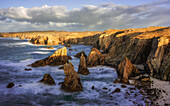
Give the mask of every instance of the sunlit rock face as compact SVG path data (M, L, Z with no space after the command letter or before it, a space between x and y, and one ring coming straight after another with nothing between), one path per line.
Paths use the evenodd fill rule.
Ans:
M129 78L133 76L139 75L140 72L139 71L130 61L126 56L124 60L124 61L121 62L118 66L118 73L121 78L122 81L126 83L127 83Z
M78 73L84 75L88 75L90 73L88 69L87 70L86 59L83 53L81 53L80 61L78 71Z
M169 39L166 37L162 37L160 38L154 38L152 45L152 48L146 64L146 68L147 70L150 74L152 76L159 79L166 80L170 80L170 39Z
M67 62L64 66L64 68L65 78L63 83L62 81L61 88L62 89L65 91L72 92L76 92L84 90L83 89L83 87L81 83L80 78L78 75L78 74L74 69L74 67L70 61L68 64Z
M92 48L90 53L89 54L87 58L87 66L92 67L92 66L103 65L105 64L105 56L99 52L99 50L95 48Z
M147 71L152 76L159 79L164 80L169 80L170 72L169 67L170 69L170 57L169 59L170 51L169 53L170 46L169 48L170 42L169 44L170 36L170 27L150 27L146 28L127 29L123 29L119 30L113 29L107 30L102 33L99 38L98 44L96 44L98 49L105 51L103 52L108 54L108 55L105 59L105 64L116 67L118 67L119 63L123 61L125 57L129 57L128 58L132 63L133 64L145 65L145 71Z
M55 52L55 53L48 57L44 59L40 60L37 61L31 64L32 67L36 67L50 65L62 65L68 62L69 56L67 56L67 51L66 47L62 47L64 48L59 49L56 51Z

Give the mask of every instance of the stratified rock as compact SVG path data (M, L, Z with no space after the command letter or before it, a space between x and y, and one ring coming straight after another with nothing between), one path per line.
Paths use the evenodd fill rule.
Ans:
M121 78L121 79L124 83L128 83L129 76L130 77L135 76L139 74L139 70L133 65L127 57L125 57L124 61L119 64L118 67L118 74Z
M40 60L37 61L31 64L32 67L36 67L48 65L62 65L68 62L68 59L71 57L67 56L67 51L66 47L62 47L64 48L58 49L57 52L56 50L54 54L44 59Z
M46 49L55 49L52 47L46 47Z
M61 83L61 89L62 89L69 92L76 92L84 90L83 89L80 79L81 78L77 75L79 74L74 70L74 67L70 61L69 64L67 62L64 66L64 70L65 76L64 82Z
M80 59L79 68L78 69L78 73L84 75L88 75L90 73L88 69L87 68L86 62L86 58L85 58L83 53L82 52Z
M7 88L12 88L14 85L13 81L12 83L11 81L7 86Z
M87 56L84 51L80 51L82 52L76 54L74 57L80 58L81 56L82 53L87 60Z
M152 48L150 53L148 57L148 59L146 65L146 69L150 75L158 79L165 80L169 81L170 79L170 39L166 37L163 37L159 38L154 38L152 44Z
M39 82L50 85L55 85L55 81L53 79L50 74L46 73L44 76Z
M89 54L87 58L87 66L91 67L99 65L104 65L105 63L105 56L99 52L99 50L95 48L92 48L90 53Z

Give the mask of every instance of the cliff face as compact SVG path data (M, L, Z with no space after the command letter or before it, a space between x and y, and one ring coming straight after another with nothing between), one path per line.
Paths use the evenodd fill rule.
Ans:
M107 65L109 65L117 67L118 64L122 61L123 61L124 57L128 57L133 64L141 64L145 65L145 70L152 76L159 79L166 80L170 80L170 27L152 27L148 28L135 29L115 30L107 30L102 34L100 35L99 40L97 45L96 43L97 48L102 50L110 56L106 57L106 61Z
M10 33L5 33L0 36L5 37L19 37L21 39L31 39L30 42L34 44L49 45L56 45L60 44L69 43L71 39L74 41L73 39L80 39L84 37L85 37L89 38L88 37L96 35L102 33L98 31L92 31L78 32L74 32L58 31L44 31L40 32L26 32ZM75 43L77 43L76 40Z

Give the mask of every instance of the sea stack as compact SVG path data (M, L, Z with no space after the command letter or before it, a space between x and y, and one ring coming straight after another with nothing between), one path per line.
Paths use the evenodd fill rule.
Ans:
M70 61L68 64L67 62L64 66L64 70L65 76L64 82L61 83L61 89L65 90L63 91L72 92L78 92L83 90L82 83L81 85L80 76L79 78L78 74L74 69L74 67Z
M81 53L80 61L78 71L78 73L84 75L88 75L90 73L88 69L87 70L86 59L83 53Z
M128 81L129 77L138 75L139 74L139 70L133 65L127 57L125 57L124 61L121 62L118 66L118 73L121 78L121 81L125 82L123 83L128 83Z
M48 57L44 59L40 60L37 61L31 64L32 67L36 67L50 65L54 66L55 65L63 65L68 62L69 56L67 56L67 51L66 47L62 47L64 48L59 49L56 51L55 52L55 53Z

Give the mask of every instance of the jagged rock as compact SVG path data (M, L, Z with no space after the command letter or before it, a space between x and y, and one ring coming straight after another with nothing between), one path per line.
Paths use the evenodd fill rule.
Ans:
M86 59L83 53L81 53L80 61L78 71L78 73L84 75L88 75L90 73L88 69L87 70Z
M32 67L36 67L48 65L62 65L68 62L68 58L69 60L70 58L71 57L67 56L67 51L66 47L62 47L64 48L58 49L57 52L56 50L54 54L44 59L40 60L37 61L31 64Z
M64 66L64 70L65 76L64 82L61 83L61 89L62 89L69 92L76 92L84 90L83 89L80 79L81 78L77 75L79 74L74 70L74 67L70 61L69 64L67 62Z
M105 56L99 52L99 50L95 48L92 48L90 53L89 54L87 58L87 66L92 67L92 66L103 65L105 64Z
M76 54L74 57L80 58L81 56L82 53L87 60L87 56L84 51L80 51L82 52Z
M128 83L129 76L130 77L135 76L139 74L139 70L133 65L127 57L125 57L124 61L119 64L118 67L118 74L120 78L121 76L121 81L125 82L123 83Z
M52 47L46 47L46 49L55 49Z
M7 88L12 88L14 85L13 81L12 83L11 81L7 86Z
M50 74L46 73L44 76L39 82L50 85L55 85L55 81L53 79Z

